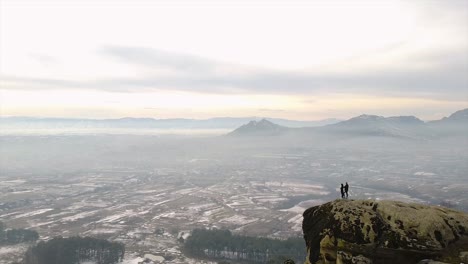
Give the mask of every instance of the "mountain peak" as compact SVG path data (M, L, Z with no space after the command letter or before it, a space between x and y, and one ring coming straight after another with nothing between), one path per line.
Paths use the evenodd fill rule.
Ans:
M390 121L394 121L402 123L411 124L422 124L425 122L414 116L395 116L391 117L385 118Z
M382 119L385 117L374 115L362 114L362 115L349 119L352 120L377 120Z
M445 117L441 119L428 122L429 125L434 129L438 131L438 133L445 134L453 134L454 131L457 134L462 135L466 137L468 126L468 108L461 110L455 112L448 117Z
M448 117L448 119L457 120L461 120L468 121L468 108L465 109L461 110L460 110L452 114Z
M260 119L262 120L258 121L253 120L229 133L229 135L263 135L261 136L270 135L277 135L287 130L287 128L276 124L266 119Z

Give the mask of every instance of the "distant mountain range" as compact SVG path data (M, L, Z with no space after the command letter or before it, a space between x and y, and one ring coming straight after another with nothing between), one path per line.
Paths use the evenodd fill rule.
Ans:
M31 129L97 129L127 128L138 129L150 129L154 128L159 129L234 129L253 120L260 120L263 118L255 117L221 117L201 120L197 119L185 119L181 118L169 119L137 118L128 117L117 119L84 119L62 118L45 118L23 117L0 117L0 128ZM342 120L334 119L328 119L316 121L303 121L273 118L265 118L272 122L284 126L293 128L296 127L314 127L337 123Z
M379 136L415 139L427 139L446 136L468 136L468 109L463 109L439 120L425 122L413 116L404 116L386 117L374 115L362 115L343 121L335 119L329 119L317 121L302 121L273 118L243 117L223 117L200 120L196 119L185 119L181 118L175 119L134 118L106 119L84 119L13 117L0 117L0 131L31 131L43 129L69 130L118 129L133 129L139 131L145 129L178 129L182 130L195 129L215 129L234 130L227 135L236 137L251 136L277 136L282 135L307 136L338 137Z
M413 116L405 116L385 117L373 115L362 115L340 122L319 127L290 128L276 124L268 120L264 119L260 121L253 121L241 126L227 135L234 136L260 136L283 135L293 134L297 135L301 134L306 135L347 136L382 136L417 139L427 139L442 136L468 136L468 109L464 109L456 112L451 115L440 120L425 122Z

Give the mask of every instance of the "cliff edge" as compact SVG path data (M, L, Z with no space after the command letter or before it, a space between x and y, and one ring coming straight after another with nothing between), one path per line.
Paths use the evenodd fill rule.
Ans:
M430 259L450 263L467 263L466 256L468 249L468 214L443 207L406 203L394 201L354 200L336 200L325 204L307 209L304 213L303 230L308 252L306 264L327 263L416 263L426 259Z

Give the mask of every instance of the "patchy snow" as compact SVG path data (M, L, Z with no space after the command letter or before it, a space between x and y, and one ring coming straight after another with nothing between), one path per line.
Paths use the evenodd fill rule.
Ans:
M136 264L140 263L144 261L144 258L140 257L133 257L127 258L127 257L120 263L118 264Z
M123 218L128 217L136 214L135 213L133 210L125 210L125 212L118 214L112 215L104 218L96 222L97 223L111 223L116 222L122 219Z
M191 234L191 231L182 231L178 233L177 238L183 238L184 240L188 238Z
M23 244L0 246L0 264L10 264L14 262L20 261L24 255L24 254L31 244L25 243L21 243Z
M67 210L71 210L71 211L80 209L84 207L85 205L80 202L81 203L76 203L66 208Z
M288 200L287 198L281 197L273 197L269 198L266 198L258 199L259 202L264 203L277 203L279 202Z
M184 220L193 219L193 215L189 213L183 212L167 212L169 213L164 213L157 215L154 217L152 218L155 219L166 218Z
M293 224L292 228L291 229L295 231L302 231L302 227L303 217L302 213L300 213L293 217L288 220L287 222Z
M186 189L182 189L175 192L172 194L186 195L199 190L202 188L188 188Z
M7 180L9 181L2 180L0 184L2 185L17 184L21 184L26 183L26 180L22 180L18 179L19 180Z
M243 216L245 215L233 215L235 216L228 217L223 219L218 222L223 223L225 223L237 225L243 225L258 221L258 218Z
M159 190L153 189L151 190L140 190L135 192L135 193L140 194L146 194L157 193L161 191Z
M192 211L199 212L205 209L212 208L217 206L217 204L213 203L208 203L204 204L196 205L188 207L188 211Z
M17 191L9 192L9 194L14 194L29 193L34 191L32 190L24 190L20 191Z
M69 214L73 214L73 212L69 211L66 211L62 212L54 214L48 215L47 218L56 218L56 217L65 215Z
M210 216L221 212L225 210L223 209L225 208L220 207L210 210L204 212L203 215L206 216Z
M165 258L161 256L150 254L146 254L145 253L144 258L152 261L156 263L160 263L166 260L165 259Z
M143 210L145 211L141 211L135 214L139 215L144 215L149 213L151 211L149 210Z
M417 176L434 176L437 174L430 172L418 171L420 172L415 172L414 175Z
M43 214L50 211L55 210L53 209L50 208L46 209L41 209L34 211L22 214L17 215L12 219L16 219L25 217L29 217L38 215Z
M155 206L163 204L168 202L172 200L169 199L167 200L166 200L153 204Z
M295 206L287 209L283 209L279 211L288 212L297 213L301 213L305 211L305 208L297 205Z
M153 219L168 218L175 218L176 212L170 212L166 213L163 213L159 215L153 217Z
M84 234L113 234L117 233L121 231L120 229L101 228L97 229L96 229L85 232Z
M19 214L19 212L10 212L12 213L8 213L6 214L0 215L0 218L2 218L13 215Z
M288 223L301 223L302 225L302 221L303 215L301 214L299 214L293 217L288 220Z
M60 220L63 222L71 222L75 221L79 219L85 218L93 215L99 212L101 210L93 210L95 211L91 211L79 213L71 216L65 217Z
M306 209L311 207L313 206L320 205L326 202L325 200L319 199L312 199L314 200L309 200L303 201L292 207L291 208L279 210L280 211L285 212L300 213L302 214Z
M310 200L306 200L299 203L298 206L300 206L306 209L311 207L314 206L320 205L326 203L326 201L321 199L314 199Z
M5 255L3 254L8 254L22 251L23 249L23 247L15 246L4 246L0 247L0 256Z
M36 223L29 226L30 228L39 227L41 226L53 224L53 223L57 221L49 221L47 222Z

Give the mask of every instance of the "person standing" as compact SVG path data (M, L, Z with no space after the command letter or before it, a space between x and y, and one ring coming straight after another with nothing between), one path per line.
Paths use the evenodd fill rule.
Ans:
M346 183L344 187L344 189L346 196L346 198L348 198L348 194L349 186L347 182Z
M345 193L343 184L341 182L340 192L341 190L341 198L344 198L345 197Z

